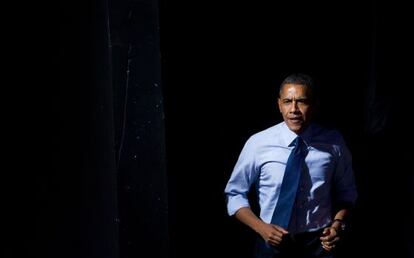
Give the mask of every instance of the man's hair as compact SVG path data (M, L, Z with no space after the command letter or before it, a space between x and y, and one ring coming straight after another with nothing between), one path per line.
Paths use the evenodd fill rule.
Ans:
M309 96L313 101L315 101L317 97L317 93L315 87L312 77L306 74L300 73L295 73L286 77L281 84L279 88L279 97L281 91L286 84L296 84L303 85L307 88Z

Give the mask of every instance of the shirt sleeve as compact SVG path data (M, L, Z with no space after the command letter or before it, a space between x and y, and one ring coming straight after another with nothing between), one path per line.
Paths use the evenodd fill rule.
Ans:
M352 206L355 204L357 197L357 192L352 164L352 157L350 152L342 138L341 137L341 142L338 147L338 161L335 173L334 182L334 198L335 204L338 208L342 208Z
M246 143L243 148L236 163L229 180L225 188L225 192L227 204L227 211L230 216L234 215L240 208L245 207L250 207L248 197L248 193L257 176L258 172L256 165L255 157L256 147L251 137Z

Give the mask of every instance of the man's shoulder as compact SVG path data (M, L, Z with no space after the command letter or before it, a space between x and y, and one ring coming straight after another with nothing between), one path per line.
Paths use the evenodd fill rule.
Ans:
M273 136L278 134L280 131L282 127L282 123L278 123L278 124L270 126L270 127L264 129L253 134L250 138L268 138L269 136Z
M344 144L344 139L342 134L339 130L335 128L331 128L319 125L320 124L313 124L312 127L313 137L312 135L313 141L319 142L323 142L336 145L340 145Z
M278 124L271 126L255 133L250 136L247 141L249 143L269 143L273 139L277 139L280 134L281 130L281 124L283 123L278 123Z

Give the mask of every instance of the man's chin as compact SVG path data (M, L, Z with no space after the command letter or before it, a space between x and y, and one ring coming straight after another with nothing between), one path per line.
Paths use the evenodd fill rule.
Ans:
M292 131L297 134L301 133L304 129L305 128L304 123L293 123L295 124L289 123L288 126L288 128Z

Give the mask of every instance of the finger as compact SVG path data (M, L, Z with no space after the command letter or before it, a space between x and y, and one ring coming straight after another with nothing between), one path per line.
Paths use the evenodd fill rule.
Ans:
M330 236L330 231L328 229L324 229L323 233L322 231L322 236L320 238L321 241L328 241Z
M271 236L275 236L279 238L281 238L283 235L284 234L280 231L276 230L272 232L271 235Z
M283 234L288 234L289 232L285 229L279 226L275 225L273 225L275 229Z
M321 243L325 250L326 249L331 249L336 247L336 242L338 241L333 241L331 242L321 242Z
M330 250L331 252L331 248L327 247L329 248L323 247L323 249L329 252Z
M328 250L326 251L330 251L332 248L332 246L325 242L322 242L322 245L323 249Z
M336 237L330 241L331 243L332 244L333 244L339 241L340 238L338 237Z
M290 233L286 230L282 228L281 227L281 231L283 234L287 234Z
M274 234L269 238L272 240L278 242L276 243L280 243L282 239L282 236L279 234Z
M273 246L276 246L280 244L280 241L277 240L273 238L271 238L267 241L268 243L269 244Z
M332 237L331 239L331 236L323 236L325 237L320 237L320 240L323 242L331 241Z
M325 251L330 251L331 249L331 247L326 245L322 245L323 249L327 250Z
M335 239L339 239L339 237L335 234L331 234L329 235L320 237L320 240L326 242L331 242L335 240Z
M339 237L336 237L327 241L322 241L326 243L328 244L326 245L330 245L330 246L334 244L339 241Z
M280 242L282 241L282 236L276 235L275 234L274 239L275 241Z

